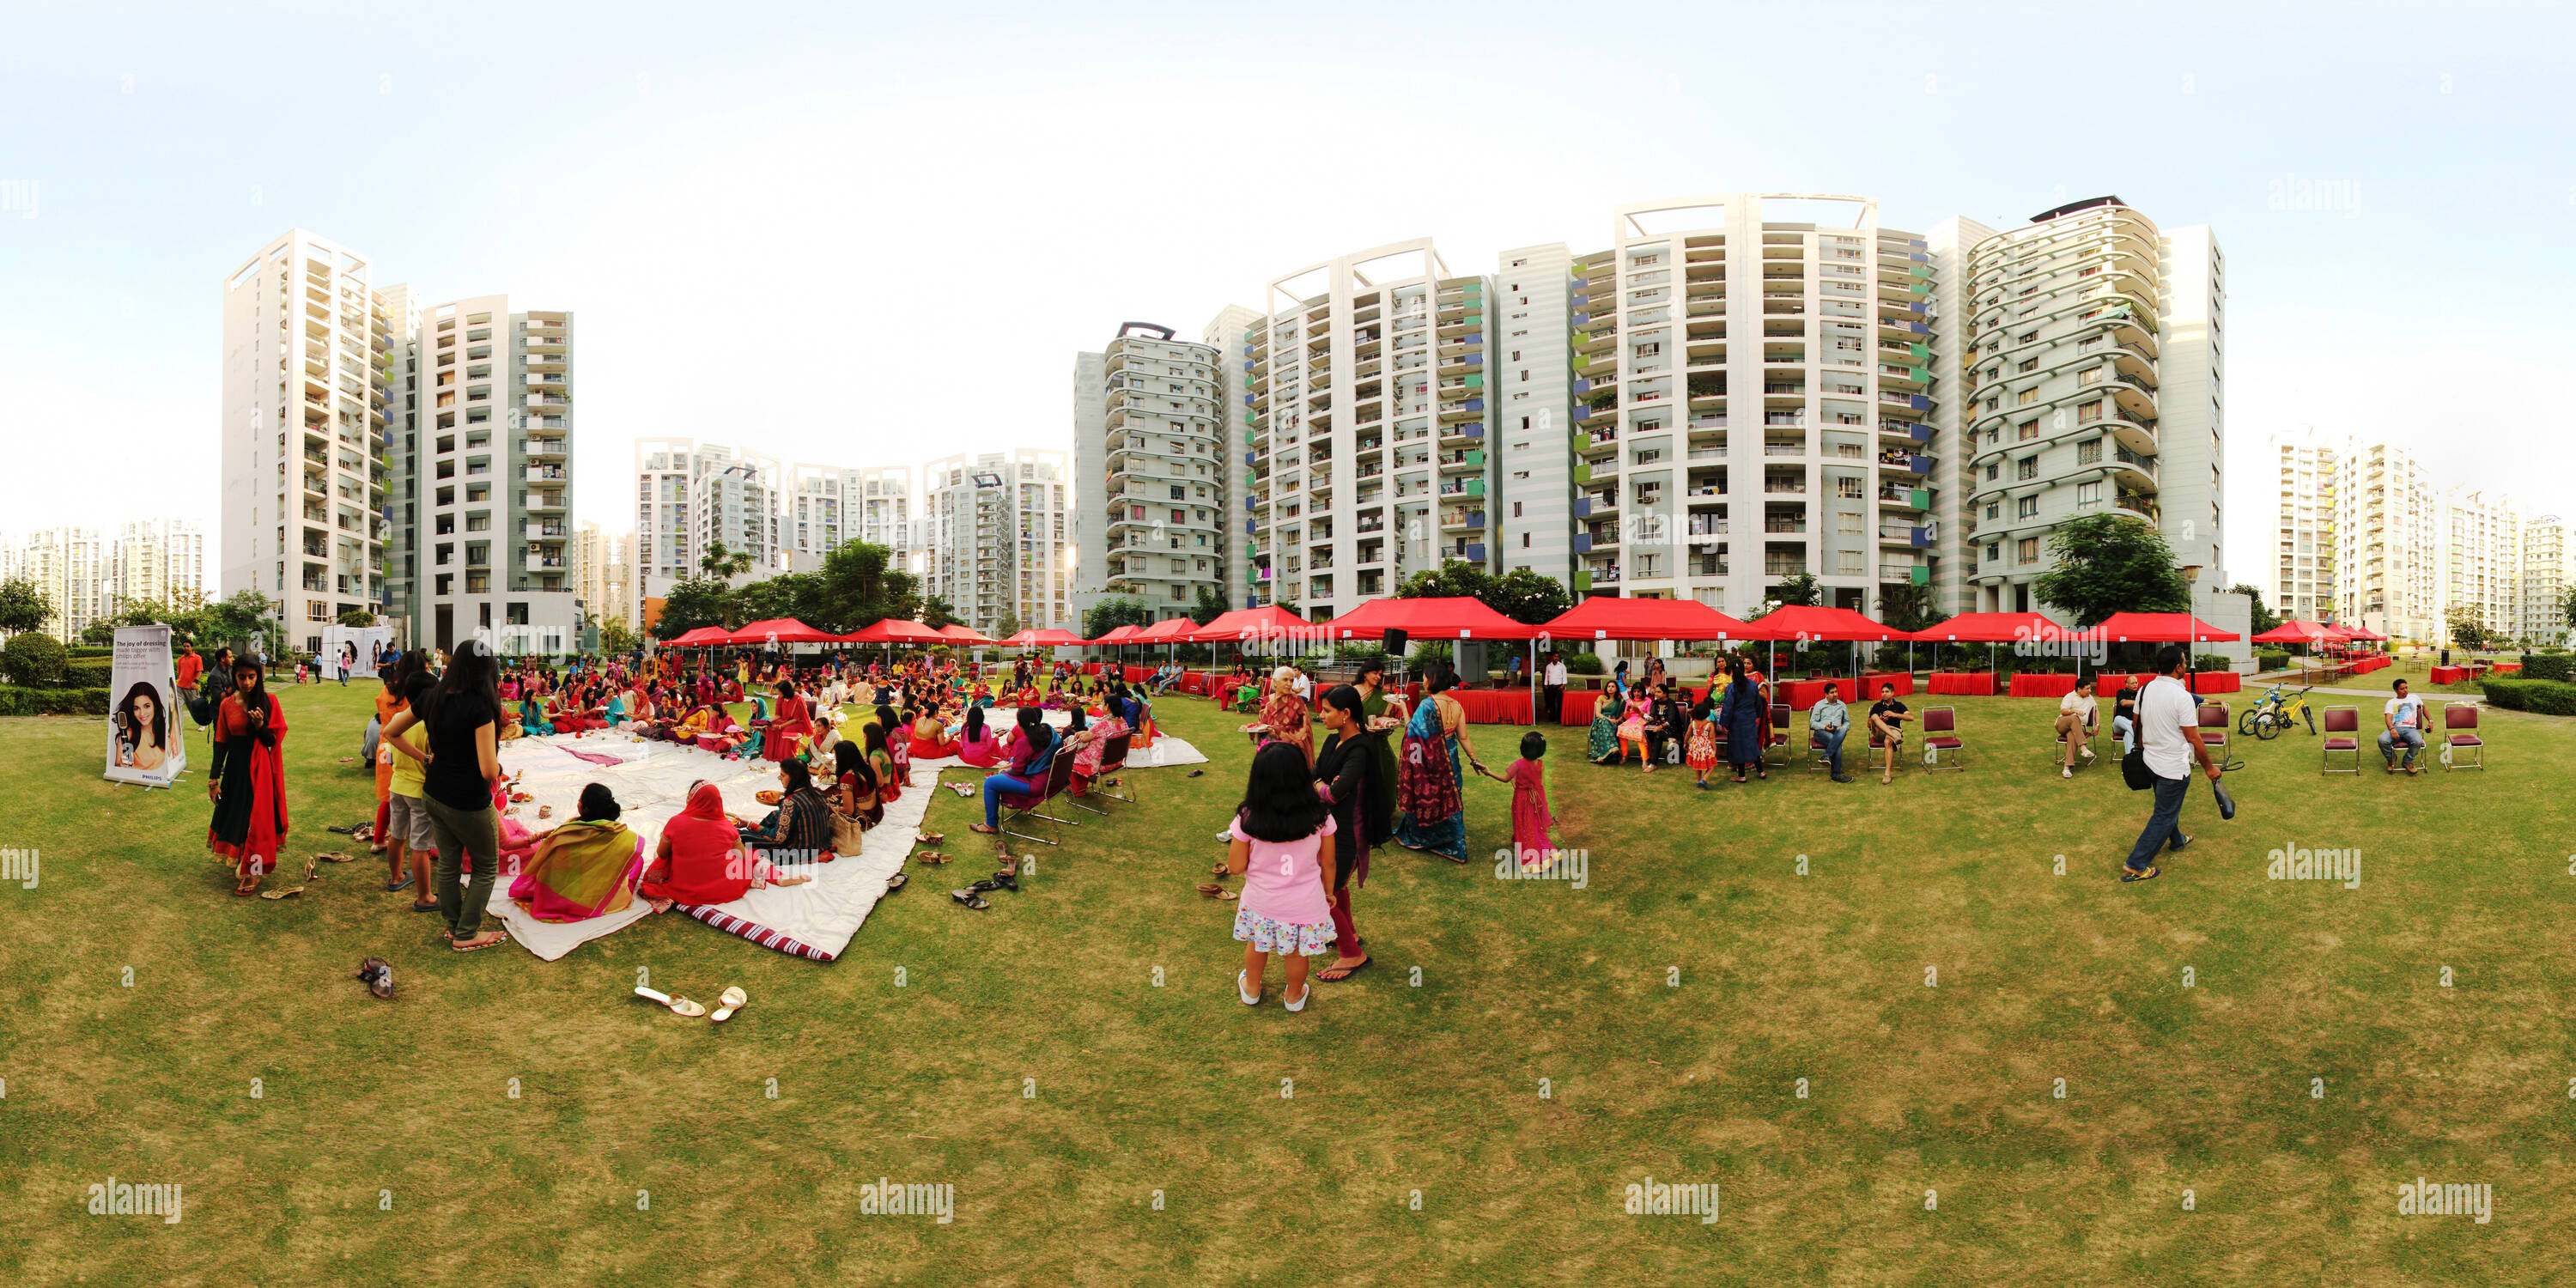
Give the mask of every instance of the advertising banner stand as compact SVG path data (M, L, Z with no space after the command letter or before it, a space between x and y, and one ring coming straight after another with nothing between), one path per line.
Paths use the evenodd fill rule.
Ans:
M110 687L110 734L104 776L112 781L167 788L186 770L183 695L177 695L169 626L118 626L114 643Z

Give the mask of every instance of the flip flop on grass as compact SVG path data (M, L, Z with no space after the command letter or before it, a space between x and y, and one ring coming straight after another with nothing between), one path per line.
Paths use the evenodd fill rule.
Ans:
M1373 963L1373 957L1363 957L1357 964L1345 967L1334 965L1317 972L1315 978L1325 982L1339 982L1348 979Z
M747 1003L747 995L740 987L728 987L720 996L720 1007L709 1016L711 1022L722 1023L729 1019Z

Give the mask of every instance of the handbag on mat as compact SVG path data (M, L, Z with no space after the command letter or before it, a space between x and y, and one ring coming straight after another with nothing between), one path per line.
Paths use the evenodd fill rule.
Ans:
M865 826L863 820L834 811L830 813L833 851L836 855L847 856L860 853Z

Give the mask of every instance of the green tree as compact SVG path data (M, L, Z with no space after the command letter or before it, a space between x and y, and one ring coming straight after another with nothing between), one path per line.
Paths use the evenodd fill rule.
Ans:
M1931 587L1909 583L1884 584L1880 589L1878 620L1892 629L1910 632L1925 629L1940 620L1935 614Z
M376 624L376 614L362 607L354 607L339 615L338 624L345 627L358 628L370 627Z
M282 652L282 629L272 614L275 606L269 599L252 590L244 590L208 607L204 636L212 642L242 647L257 642L257 646L273 658Z
M1022 628L1022 624L1014 612L1006 609L996 621L994 627L989 633L992 638L1006 638L1019 632Z
M1147 626L1154 621L1153 610L1141 600L1127 597L1109 597L1096 603L1085 613L1083 631L1085 638L1096 639L1122 625Z
M2452 609L2445 620L2452 646L2473 650L2487 647L2499 637L2485 625L2481 609L2476 604L2464 604Z
M733 610L731 589L724 581L703 577L684 580L673 585L665 596L661 612L652 629L656 639L669 640L701 627L731 628L735 623L729 616Z
M59 641L39 631L29 630L14 635L0 650L0 676L5 676L10 683L31 688L56 687L62 682L67 664L67 651Z
M2571 585L2563 590L2558 606L2562 627L2576 628L2576 585ZM2548 641L2554 643L2558 641Z
M932 629L941 629L949 625L962 623L962 619L944 598L934 595L922 597L919 613L921 621Z
M852 539L835 548L827 556L819 577L817 617L803 619L821 628L845 634L886 618L912 618L924 609L916 578L894 562L893 553L886 547ZM934 628L947 622L932 622Z
M1802 572L1786 576L1780 583L1769 588L1768 596L1748 620L1757 620L1782 606L1816 606L1822 604L1823 588L1815 576Z
M1517 622L1530 625L1541 625L1562 615L1573 607L1568 593L1560 581L1529 569L1516 569L1492 580L1484 602Z
M700 556L699 567L703 576L724 581L748 573L754 564L754 557L749 551L730 551L723 541L718 540L710 543Z
M114 620L99 620L86 625L79 634L79 641L86 646L113 645L118 625Z
M0 634L13 634L41 630L54 613L50 600L32 580L25 578L12 578L0 584Z
M1196 601L1188 616L1197 624L1205 626L1230 609L1225 596L1211 587L1201 587L1196 593Z
M2251 604L2251 633L2260 635L2277 628L2282 624L2282 619L2268 609L2258 588L2250 584L2239 583L2230 588L2230 593L2240 593L2248 596Z
M641 637L635 633L621 614L610 618L601 626L601 645L604 652L612 656L624 655L632 652L641 641Z
M1439 567L1418 572L1399 586L1392 598L1484 598L1492 591L1494 580L1481 566L1461 560L1447 559Z
M2056 565L2032 584L2040 600L2073 614L2077 628L2090 627L2121 611L2176 613L2190 611L2188 586L2161 534L2150 523L2118 513L2081 516L2062 525L2051 535L2049 548Z
M732 594L733 610L742 622L783 618L794 619L823 630L845 634L857 626L840 626L827 610L826 580L819 574L788 573L758 581L736 588Z

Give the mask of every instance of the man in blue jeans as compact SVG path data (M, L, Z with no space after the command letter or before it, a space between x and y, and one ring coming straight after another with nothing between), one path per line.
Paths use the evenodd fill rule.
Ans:
M2181 678L2187 658L2183 648L2168 644L2154 658L2154 677L2139 695L2135 731L2146 766L2155 778L2153 811L2124 866L2122 882L2149 880L2161 874L2151 862L2160 849L2181 850L2192 840L2179 829L2179 816L2190 780L2192 762L2196 758L2214 784L2222 773L2198 735L2197 704Z
M1820 700L1810 708L1810 729L1816 741L1822 745L1827 756L1831 780L1837 783L1850 783L1855 781L1843 772L1840 758L1844 740L1849 731L1847 706L1838 698L1838 685L1827 683Z
M2421 699L2411 694L2407 680L2398 679L2392 685L2394 696L2384 707L2384 730L2377 740L2388 773L2400 771L2399 752L2403 753L2403 772L2413 776L2420 772L2417 761L2425 749L2424 729L2427 724L2425 707Z

